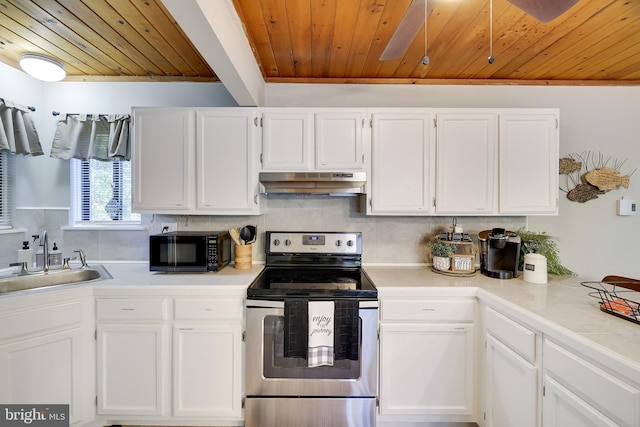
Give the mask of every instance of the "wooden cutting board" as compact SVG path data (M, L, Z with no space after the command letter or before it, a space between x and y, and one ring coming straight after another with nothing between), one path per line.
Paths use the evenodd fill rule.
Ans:
M607 275L600 281L610 284L640 292L640 279L635 279L612 275Z

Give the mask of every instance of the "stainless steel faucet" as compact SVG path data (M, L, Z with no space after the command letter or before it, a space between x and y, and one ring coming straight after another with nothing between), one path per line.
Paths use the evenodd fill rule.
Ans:
M48 273L49 269L49 256L48 239L46 230L42 230L40 233L39 238L39 246L43 246L43 258L44 256L43 265L43 271Z

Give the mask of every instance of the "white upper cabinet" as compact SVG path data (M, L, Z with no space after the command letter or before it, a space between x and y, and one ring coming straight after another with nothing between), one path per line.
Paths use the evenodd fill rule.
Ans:
M477 215L497 214L498 207L496 195L498 174L497 162L498 154L498 145L495 113L453 112L449 113L437 114L437 128L436 149L437 153L436 170L436 197L435 210L437 214Z
M316 156L315 165L316 169L339 170L359 170L364 168L363 145L362 138L364 122L364 113L360 111L337 111L315 113L315 152Z
M251 215L259 213L258 181L257 177L258 165L257 115L255 109L211 108L198 109L164 108L141 108L134 110L134 122L133 189L134 211L144 213L189 214L230 214Z
M500 214L558 214L558 161L559 157L558 116L557 110L548 111L544 113L517 113L501 114L499 118L500 125Z
M264 111L262 117L263 132L262 170L294 170L305 171L311 168L311 162L313 130L313 114L309 112L277 111Z
M164 108L143 108L133 110L134 136L132 155L133 169L132 177L133 185L133 210L137 212L152 213L157 212L183 214L191 208L195 186L192 172L194 168L194 149L193 142L195 135L194 121L195 113L190 109Z
M258 167L256 154L258 143L256 139L257 127L255 123L257 116L253 110L239 109L222 109L220 110L198 110L196 117L197 128L196 137L196 157L197 161L196 174L196 209L203 212L237 214L257 213L259 206L257 171Z
M381 111L371 113L371 161L369 178L370 182L368 194L367 213L375 215L424 215L430 213L432 196L434 155L432 115L427 112L414 109L401 112Z
M263 137L262 170L277 171L307 171L320 170L351 171L364 169L363 142L364 110L325 109L321 111L301 109L292 110L279 108L265 110L262 114Z

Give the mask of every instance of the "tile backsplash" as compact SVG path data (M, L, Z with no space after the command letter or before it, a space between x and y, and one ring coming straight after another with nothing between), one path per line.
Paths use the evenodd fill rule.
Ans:
M22 247L22 241L29 240L34 252L37 248L31 236L43 229L47 230L50 247L56 242L66 258L74 255L73 250L81 248L89 260L120 261L148 261L148 235L160 233L163 223L173 222L178 224L178 230L224 230L233 227L250 224L258 226L258 238L254 248L253 260L259 262L264 262L264 230L285 231L361 231L363 235L363 262L371 264L398 263L430 263L426 242L437 232L452 225L452 217L368 216L360 212L360 197L334 197L303 195L291 196L272 196L262 199L262 216L196 216L142 215L142 228L131 230L85 230L68 228L68 209L17 209L15 227L27 231L18 233L0 234L0 268L17 261L17 250ZM457 223L475 239L480 231L496 227L503 227L513 231L526 226L526 217L457 217Z

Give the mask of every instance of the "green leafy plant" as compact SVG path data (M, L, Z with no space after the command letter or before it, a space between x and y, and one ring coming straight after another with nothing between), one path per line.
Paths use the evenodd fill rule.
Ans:
M433 239L429 244L429 246L432 256L451 258L455 253L456 249L456 245L437 239Z
M521 246L519 260L519 270L523 270L524 264L524 256L529 253L538 253L546 257L547 261L547 269L548 273L558 275L575 275L575 273L562 265L559 256L559 251L556 244L557 238L544 232L537 232L520 229L516 232L521 239Z

